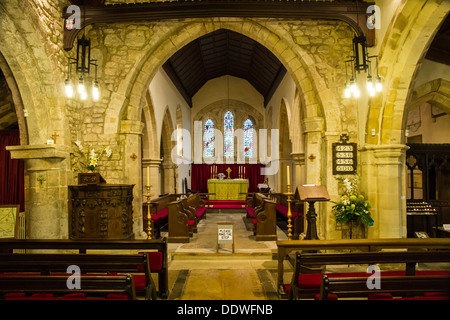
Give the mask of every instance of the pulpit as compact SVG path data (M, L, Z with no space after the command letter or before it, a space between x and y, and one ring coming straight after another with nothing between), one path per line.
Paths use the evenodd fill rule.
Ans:
M325 186L303 185L304 186L298 187L298 191L301 201L307 201L309 206L306 217L307 219L307 231L305 239L308 240L319 240L317 233L317 229L316 222L317 214L314 207L315 202L320 201L329 201L330 198Z
M69 192L69 235L70 239L82 240L105 239L117 240L126 239L134 239L133 228L133 213L132 206L134 185L118 185L103 183L104 179L98 176L82 179L79 181L91 181L94 183L87 183L74 186L68 186Z

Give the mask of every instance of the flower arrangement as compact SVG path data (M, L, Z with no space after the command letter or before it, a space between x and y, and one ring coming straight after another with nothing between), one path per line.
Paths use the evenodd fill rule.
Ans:
M374 224L374 221L370 215L370 209L371 207L369 201L365 199L363 195L359 193L356 178L352 181L347 178L336 178L341 182L344 189L344 193L341 197L341 202L332 202L336 204L332 208L336 218L336 221L341 223L344 222L356 221L359 218L362 223L371 226Z
M104 153L108 158L112 155L112 151L109 146L105 147L100 153L101 154L96 153L95 149L90 144L86 153L84 153L86 149L82 146L81 141L76 141L75 143L78 147L81 153L84 154L85 159L85 163L82 163L87 169L89 172L93 172L98 165L98 162Z

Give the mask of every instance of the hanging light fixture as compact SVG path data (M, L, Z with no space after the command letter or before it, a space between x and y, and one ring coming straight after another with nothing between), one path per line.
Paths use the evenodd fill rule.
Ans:
M356 73L367 72L366 88L369 95L371 97L375 96L376 92L382 92L382 87L381 78L378 73L378 63L377 56L369 56L367 50L366 40L365 36L355 36L353 39L353 55L350 59L345 61L346 65L346 80L344 94L345 98L349 98L351 97L358 98L360 95L360 91L358 87ZM372 74L372 58L375 58L376 68L376 76L374 81ZM349 64L351 71L351 77L348 81L348 68Z
M91 44L90 39L85 38L85 30L83 36L77 40L77 49L76 58L68 57L68 72L67 77L65 81L65 86L66 96L70 98L74 97L74 93L73 84L71 78L71 66L75 65L76 74L80 74L78 80L77 89L78 95L82 100L86 100L88 95L85 85L85 76L89 76L91 68L91 66L95 66L95 74L92 87L92 97L94 101L98 100L100 96L100 91L97 76L97 67L96 60L91 59L91 52L90 54ZM73 24L76 22L72 21L70 22Z

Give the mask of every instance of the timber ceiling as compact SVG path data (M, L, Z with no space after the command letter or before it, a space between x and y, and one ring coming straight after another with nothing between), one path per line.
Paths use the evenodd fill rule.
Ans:
M226 75L229 75L247 80L264 98L265 104L267 104L286 72L285 68L273 53L257 42L239 33L224 29L221 29L203 36L191 42L178 51L162 66L185 99L192 106L191 97L209 80Z
M450 66L450 13L444 21L435 36L426 55L426 59L445 64Z

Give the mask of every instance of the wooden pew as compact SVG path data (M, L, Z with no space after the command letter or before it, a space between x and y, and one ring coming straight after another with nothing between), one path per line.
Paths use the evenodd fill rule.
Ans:
M292 239L297 240L301 237L300 236L304 231L304 203L300 201L298 191L296 191L291 199L292 200L290 205L292 214L291 218L292 230ZM283 220L287 221L288 217L287 218L288 208L287 195L280 193L271 194L272 197L277 204L276 207L277 216L282 218Z
M68 276L16 276L0 277L0 293L3 299L12 300L62 300L85 299L94 299L100 295L105 299L120 299L137 300L137 298L132 274L117 276L80 276L80 289L69 289L67 285ZM86 297L79 297L80 292L89 295ZM77 298L68 296L68 295L77 294Z
M161 239L145 240L81 240L59 239L28 239L24 240L18 239L0 239L0 252L5 252L12 253L14 249L37 250L62 250L65 252L68 250L76 250L81 254L86 254L88 250L109 250L114 251L118 250L148 252L149 256L151 274L152 273L158 274L158 296L163 299L167 299L169 294L168 279L168 265L167 242L166 238Z
M381 279L381 289L370 289L367 285L367 278L361 277L330 278L324 274L322 281L318 300L324 300L342 298L366 297L372 294L386 294L382 299L397 300L450 300L450 278L443 276L415 276L385 277ZM436 295L436 293L443 293L443 295Z
M59 254L55 253L45 254L0 254L0 278L6 274L4 273L19 272L33 273L36 272L42 275L50 275L54 273L66 273L69 266L74 265L80 268L81 274L88 274L93 273L100 274L133 273L131 274L143 273L143 275L137 275L134 277L136 291L142 290L145 294L145 300L156 299L156 288L151 275L150 268L149 253L135 254L99 254Z
M161 236L161 228L168 224L168 205L177 199L177 194L166 194L153 199L150 202L150 209L151 217L153 222L152 233L152 239L159 239ZM147 232L148 226L148 204L144 202L143 205L143 224L144 232Z
M168 242L173 243L184 243L189 242L189 239L192 234L192 227L196 221L189 219L189 214L185 210L183 204L184 199L180 199L169 204L169 225Z
M251 220L254 226L254 234L256 238L256 241L270 241L277 240L276 227L276 203L264 195L257 193L254 196L254 203L255 207L252 213L253 217L252 216ZM250 215L249 211L246 212Z
M195 209L195 217L196 223L207 216L205 214L207 209L205 201L201 198L199 193L193 193L187 197L187 202L189 206Z
M382 283L387 277L398 276L414 276L417 272L417 275L441 275L446 274L450 281L450 272L432 271L416 271L415 267L417 263L435 263L450 262L450 251L416 251L400 252L396 252L369 252L347 253L328 253L324 254L318 253L296 253L295 266L289 290L289 299L309 298L313 297L320 292L321 279L324 274L329 278L342 277L365 277L366 280L373 273L361 272L345 272L333 273L329 272L319 273L302 273L302 267L320 266L324 271L328 265L371 265L387 263L392 264L405 264L405 269L401 270L389 271L381 270L380 274ZM371 291L378 293L378 290Z
M357 239L335 240L289 240L277 241L278 276L277 283L278 293L280 297L287 297L283 282L284 274L284 261L291 251L315 251L338 250L343 250L352 249L371 252L378 251L382 249L424 249L422 248L448 250L450 249L450 238L444 238L440 239L434 238L423 239L415 238L392 238L390 239Z

